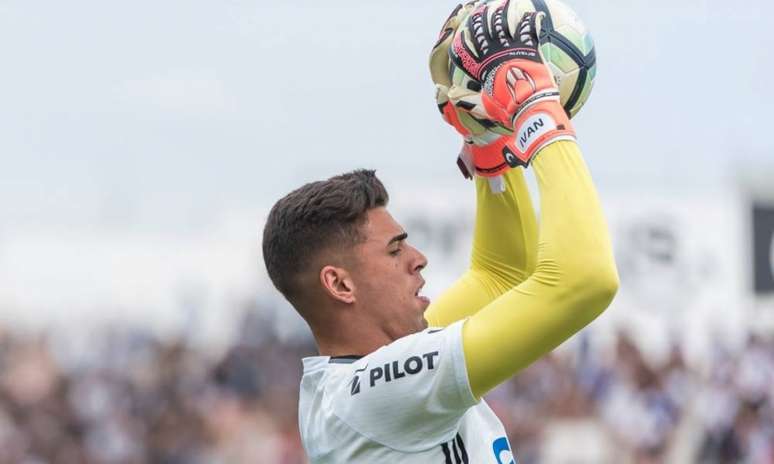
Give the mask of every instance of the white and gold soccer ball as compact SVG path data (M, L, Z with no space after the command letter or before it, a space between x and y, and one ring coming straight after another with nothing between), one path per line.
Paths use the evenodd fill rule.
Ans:
M512 13L508 14L509 22L517 23L526 12L537 11L545 13L539 38L540 42L540 50L559 88L561 102L565 110L571 118L577 114L589 98L596 74L596 60L594 43L588 30L579 17L568 5L559 0L512 0ZM450 61L450 76L453 84L465 88L471 88L470 81L474 80Z

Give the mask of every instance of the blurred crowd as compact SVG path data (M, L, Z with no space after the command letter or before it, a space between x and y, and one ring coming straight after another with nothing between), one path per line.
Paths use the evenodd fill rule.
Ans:
M592 354L587 333L582 333L576 350L546 356L494 392L489 400L507 426L509 437L522 464L545 462L589 463L606 462L647 464L656 463L740 463L773 464L774 458L774 339L766 340L750 335L742 352L732 353L717 345L706 366L694 368L687 365L680 346L673 346L667 359L659 363L649 362L627 333L619 333L613 350Z
M0 330L0 463L214 463L254 463L299 464L306 462L297 429L297 399L302 357L316 354L312 339L280 339L258 312L247 312L233 341L216 355L191 343L188 337L158 338L143 330L105 330L80 341L81 351L76 357L67 344L49 334L32 336ZM659 363L649 362L629 336L620 333L613 350L593 350L589 332L584 332L570 349L547 356L486 397L505 424L519 463L557 462L622 463L698 462L703 463L774 463L774 341L751 336L742 352L729 352L718 345L707 366L695 369L686 364L680 346L674 346L667 360Z

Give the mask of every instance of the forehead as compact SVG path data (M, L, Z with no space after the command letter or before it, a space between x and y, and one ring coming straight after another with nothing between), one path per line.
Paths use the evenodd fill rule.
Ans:
M365 234L366 243L375 242L386 246L389 240L397 235L401 234L405 231L384 207L370 209L366 214L366 221L361 230Z

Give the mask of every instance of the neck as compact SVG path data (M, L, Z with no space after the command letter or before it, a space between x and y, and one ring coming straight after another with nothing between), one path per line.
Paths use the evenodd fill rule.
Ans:
M332 337L319 335L315 332L315 338L318 348L319 354L323 356L344 356L351 355L364 356L392 342L392 340L386 337L369 337L360 330L356 335L348 336L344 332L340 331Z
M342 356L353 355L364 356L390 343L395 339L371 321L341 320L332 319L324 324L310 324L318 347L319 354L323 356Z

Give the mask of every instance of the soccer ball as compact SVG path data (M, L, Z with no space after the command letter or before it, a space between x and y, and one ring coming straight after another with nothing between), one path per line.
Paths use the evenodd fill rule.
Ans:
M596 60L593 40L589 32L576 13L564 3L558 0L512 0L515 4L515 20L520 19L525 12L540 11L545 13L539 38L541 52L559 88L561 103L570 118L574 117L589 98L596 73ZM474 80L450 61L450 71L452 82L457 85L469 88L468 82Z
M558 0L520 0L517 5L525 4L525 12L535 10L547 13L542 24L542 29L539 39L541 44L540 49L549 67L560 90L561 102L570 117L574 116L586 102L591 92L596 72L596 58L593 40L587 29L575 12L567 5Z

